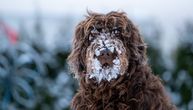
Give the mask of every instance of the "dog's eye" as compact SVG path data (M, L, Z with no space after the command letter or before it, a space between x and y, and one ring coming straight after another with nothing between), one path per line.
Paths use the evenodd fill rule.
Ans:
M99 33L98 29L97 29L93 26L91 27L90 28L90 33L93 35L95 35Z
M114 27L111 31L111 33L116 34L120 34L121 32L121 28L119 27Z
M102 32L102 28L97 28L98 33L99 32Z
M116 34L119 33L119 30L117 29L115 29L111 32Z

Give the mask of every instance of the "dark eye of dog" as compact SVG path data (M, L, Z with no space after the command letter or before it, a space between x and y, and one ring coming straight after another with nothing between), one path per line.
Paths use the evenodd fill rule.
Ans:
M121 27L114 27L111 31L111 33L118 35L121 33Z
M113 33L117 34L118 32L119 34L119 30L117 29L113 29L112 32Z
M97 28L98 33L99 32L102 32L102 28Z
M94 26L93 26L89 28L90 32L91 37L92 36L95 36L99 34L98 28L97 30Z

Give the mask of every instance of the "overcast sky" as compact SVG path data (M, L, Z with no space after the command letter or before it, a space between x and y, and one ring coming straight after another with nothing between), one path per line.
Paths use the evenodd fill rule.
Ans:
M174 23L172 22L177 22L182 19L185 19L191 17L193 18L193 0L0 0L0 13L3 14L33 14L38 6L40 8L42 13L47 14L61 15L67 13L73 13L84 14L86 11L86 9L90 9L94 11L101 12L106 12L114 10L121 10L126 11L136 16L141 16L145 15L152 16L156 16L160 19L166 21L164 20Z

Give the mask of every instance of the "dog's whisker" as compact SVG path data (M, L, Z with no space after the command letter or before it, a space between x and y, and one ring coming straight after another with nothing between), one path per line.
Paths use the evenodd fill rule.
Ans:
M129 43L130 44L137 47L147 47L149 45L145 44L141 44Z

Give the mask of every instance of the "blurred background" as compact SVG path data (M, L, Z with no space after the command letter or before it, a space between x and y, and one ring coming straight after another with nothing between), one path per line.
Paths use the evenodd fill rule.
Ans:
M76 92L78 85L69 71L66 63L66 59L70 51L73 33L77 24L83 19L87 9L95 12L106 13L119 10L126 12L128 16L135 24L139 29L145 41L148 45L148 52L149 62L155 74L160 76L167 91L172 100L177 106L179 110L193 110L193 0L162 0L158 1L152 0L134 0L136 1L119 0L67 0L0 0L0 110L70 110L69 105L72 98Z

